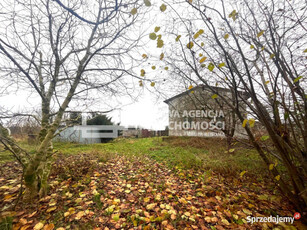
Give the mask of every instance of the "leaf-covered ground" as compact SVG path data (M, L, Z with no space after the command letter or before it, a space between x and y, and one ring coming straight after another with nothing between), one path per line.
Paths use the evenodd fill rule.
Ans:
M0 229L10 229L9 225L12 223L14 229L145 229L247 229L277 228L301 229L299 222L296 222L296 228L270 224L257 224L251 225L246 222L246 216L267 216L272 215L293 216L294 211L290 208L289 204L280 197L269 193L263 183L249 181L238 178L225 178L221 176L199 170L185 170L177 167L171 170L163 164L148 158L127 157L118 155L114 155L107 159L88 154L81 154L68 157L58 156L50 181L50 194L45 198L30 205L20 204L14 212L7 209L17 199L19 183L17 175L20 171L16 163L6 163L1 170L6 173L0 176L0 206L2 210L1 215L3 220Z

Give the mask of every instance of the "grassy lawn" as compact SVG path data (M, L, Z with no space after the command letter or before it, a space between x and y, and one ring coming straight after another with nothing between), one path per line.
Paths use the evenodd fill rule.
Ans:
M254 176L260 179L268 176L267 170L262 160L254 149L247 149L243 146L234 147L236 151L231 154L226 151L225 141L220 139L212 139L181 137L176 138L164 137L158 137L154 138L132 139L118 139L108 143L94 144L85 144L58 142L54 142L54 150L65 155L71 155L83 153L102 153L106 155L118 154L126 156L148 157L157 161L165 163L169 168L179 167L185 169L195 169L210 170L224 175L233 176L238 176L241 172L246 171L246 175ZM15 160L10 152L6 151L0 153L0 164L6 162ZM26 141L20 141L19 146L31 152L35 151L35 145L29 145Z
M184 138L159 138L129 139L119 139L109 143L101 144L94 144L86 145L70 143L55 143L54 148L63 154L67 154L100 152L112 154L115 153L126 156L149 157L157 161L166 163L170 167L181 167L185 169L200 168L209 170L209 169L223 173L237 173L245 170L253 174L263 173L264 165L262 161L255 150L252 149L238 148L233 155L225 152L226 148L222 140L217 139L215 140L194 138L196 139ZM193 145L194 141L204 141L205 146L201 146Z
M171 168L178 167L185 169L196 169L211 170L215 172L231 176L236 175L246 170L247 174L251 176L268 175L264 164L254 149L247 149L243 147L235 147L236 151L232 154L226 152L225 141L220 139L189 138L185 137L173 138L166 138L158 137L156 138L132 139L118 139L109 143L93 144L83 144L59 142L54 143L54 150L65 155L70 155L82 153L91 153L118 154L126 156L149 157L159 162L163 162ZM0 164L14 159L8 151L0 153ZM21 141L20 146L31 152L35 150L35 146L27 144L25 141Z

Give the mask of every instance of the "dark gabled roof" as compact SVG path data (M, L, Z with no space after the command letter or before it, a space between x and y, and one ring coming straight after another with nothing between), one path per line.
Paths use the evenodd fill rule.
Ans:
M201 88L202 90L209 89L209 87L202 84L197 86L196 86L191 89L188 90L172 97L164 101L167 104L171 101L182 96L189 94L190 92ZM210 87L217 91L222 91L231 92L231 90L227 88L225 88L219 87L213 86ZM238 91L239 93L245 95L248 99L250 96L248 94L241 91Z

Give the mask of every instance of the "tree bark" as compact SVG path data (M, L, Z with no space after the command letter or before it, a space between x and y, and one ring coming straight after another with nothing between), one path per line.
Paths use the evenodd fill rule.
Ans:
M35 157L29 163L25 169L24 175L25 187L26 185L24 199L29 202L38 197L41 198L47 195L48 187L48 179L50 174L52 163L52 153L53 149L52 149L51 140L49 145L36 152Z

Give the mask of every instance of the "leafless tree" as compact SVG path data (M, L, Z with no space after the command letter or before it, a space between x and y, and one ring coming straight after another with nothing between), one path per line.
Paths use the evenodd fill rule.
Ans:
M132 78L138 78L133 73L132 69L140 61L136 59L141 34L138 28L148 8L142 2L134 0L120 1L98 0L90 1L68 0L31 0L27 1L11 0L0 1L1 15L0 35L1 77L1 93L8 93L14 90L27 90L33 95L37 95L41 102L39 145L35 154L30 155L25 151L20 149L2 126L0 140L16 157L24 168L24 179L26 187L25 198L30 199L38 195L42 197L47 193L48 179L52 163L52 140L62 120L64 114L71 103L85 104L95 95L99 95L99 99L106 102L107 96L128 93L134 90L134 85L128 84Z
M186 1L185 6L182 2L168 5L172 8L173 20L176 27L169 27L169 31L166 31L171 39L168 45L169 49L165 52L166 60L180 79L184 79L191 84L204 84L233 110L241 121L251 141L266 164L274 181L278 184L281 190L306 218L307 196L307 112L306 76L307 28L307 6L306 1L295 2L289 1L258 0L254 1L245 0L235 1ZM254 130L255 120L260 122L268 134L257 139ZM233 90L233 97L228 98L214 90L215 85ZM238 107L241 99L250 111L247 119ZM287 169L287 174L283 176L276 166L278 161ZM239 91L249 94L251 100L247 100L240 96ZM269 137L274 146L270 148L263 144Z

